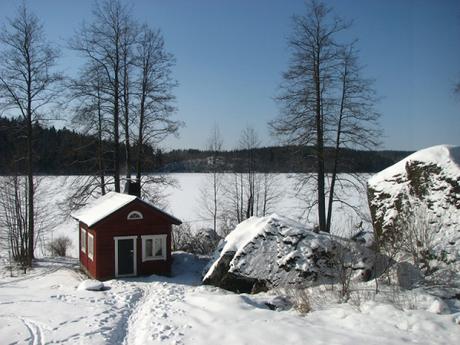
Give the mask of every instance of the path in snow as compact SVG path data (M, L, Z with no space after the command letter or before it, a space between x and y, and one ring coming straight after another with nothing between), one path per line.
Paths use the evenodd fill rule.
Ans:
M137 282L137 286L143 290L143 295L128 320L126 336L123 342L124 345L137 345L163 343L178 345L184 344L184 331L190 328L190 325L186 323L187 319L186 311L184 310L186 293L201 283L201 273L208 260L204 259L199 259L192 255L183 253L175 253L172 271L172 277L164 277L154 276L146 278L143 281Z
M51 344L121 344L126 334L126 325L130 314L138 300L142 295L142 290L133 282L112 281L110 285L114 287L102 292L88 291L80 291L76 288L84 277L75 270L76 260L37 260L35 268L25 275L11 278L4 270L0 270L0 344L28 344L32 345Z
M5 276L1 277L0 296L0 344L46 344L136 345L145 344L207 345L264 344L304 344L307 340L309 345L329 344L340 345L372 344L377 345L400 345L411 343L430 345L456 344L460 338L460 327L455 320L458 315L452 314L438 315L428 312L422 304L419 310L402 310L392 305L373 302L363 302L359 308L348 304L332 304L303 316L294 311L271 311L263 303L274 297L267 294L251 295L239 295L209 286L198 286L204 261L186 253L174 253L173 277L154 276L104 282L110 289L98 292L76 290L80 281L77 273L64 266L56 270L45 265L34 270L29 278L10 279Z
M27 328L30 333L31 337L31 343L34 345L40 345L45 344L45 339L43 333L43 327L38 323L35 321L31 319L21 318L22 321Z
M346 345L366 344L397 345L412 343L431 345L454 344L460 337L460 328L455 321L455 315L437 315L423 310L402 310L392 305L373 302L364 302L359 308L348 304L332 304L324 309L301 316L295 311L287 311L281 312L269 310L264 303L274 297L266 294L254 295L239 295L209 286L198 286L202 263L195 260L192 255L176 254L172 278L150 276L134 284L144 292L127 321L123 345L160 344L189 345L280 344L304 344L307 340L309 345L325 344Z
M123 343L127 345L141 345L155 341L168 341L169 344L183 344L183 339L184 334L180 327L175 326L171 316L176 320L184 317L185 311L180 307L180 303L184 301L185 293L185 287L177 284L164 282L154 282L152 283L143 283L144 294L143 298L139 301L138 306L129 318L128 325L127 335Z

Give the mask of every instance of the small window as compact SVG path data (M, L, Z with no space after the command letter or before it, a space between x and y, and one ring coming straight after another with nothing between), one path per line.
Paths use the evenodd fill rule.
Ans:
M81 230L81 251L85 253L86 253L86 230L82 229Z
M150 235L146 236L142 236L142 255L143 261L158 260L166 260L166 239L167 235Z
M143 216L141 212L137 211L133 211L129 213L127 217L128 220L134 220L143 219Z
M88 259L89 257L92 261L93 260L94 254L94 236L92 234L88 233Z

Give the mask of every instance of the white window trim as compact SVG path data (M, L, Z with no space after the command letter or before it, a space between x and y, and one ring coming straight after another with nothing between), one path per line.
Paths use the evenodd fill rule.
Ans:
M87 252L86 247L87 249L87 231L85 229L81 228L80 229L80 248L81 252L85 253ZM84 243L84 247L83 245Z
M165 260L166 260L167 252L167 247L166 243L167 235L165 234L161 234L159 235L143 235L141 236L142 240L142 262L150 261ZM147 257L146 254L146 240L151 239L152 239L152 244L156 238L160 238L162 241L162 245L164 249L163 251L163 255L162 256L154 257Z
M90 233L88 232L87 249L88 254L88 258L92 260L93 262L94 254L94 236ZM91 251L89 245L90 241L89 240L91 237Z
M115 236L114 238L113 236L115 248L115 276L118 277L125 277L136 276L137 274L137 236ZM133 248L134 250L133 255L134 269L134 273L132 274L124 275L120 275L118 272L118 240L127 240L125 239L129 239L133 240Z
M139 220L143 219L143 214L141 212L137 211L132 211L128 214L127 219L128 220ZM135 218L130 218L134 216L135 216Z

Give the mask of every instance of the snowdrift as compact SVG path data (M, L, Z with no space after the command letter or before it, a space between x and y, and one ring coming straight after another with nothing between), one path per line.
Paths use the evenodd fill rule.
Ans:
M351 241L339 238L326 233L314 233L313 229L290 219L274 214L263 218L253 217L239 224L219 245L207 269L202 283L218 286L228 290L239 292L256 292L279 286L294 285L310 286L321 283L336 281L341 269L346 268L350 269L356 279L369 280L374 274L376 255L371 250Z

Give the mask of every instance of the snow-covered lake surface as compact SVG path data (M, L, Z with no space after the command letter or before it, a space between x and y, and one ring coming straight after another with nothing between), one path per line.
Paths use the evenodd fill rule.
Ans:
M198 173L168 174L176 184L168 186L160 190L163 205L159 205L172 215L195 228L212 226L212 220L202 213L203 202L199 192L210 178L209 174ZM52 219L52 223L48 228L48 233L43 235L49 238L63 234L69 236L75 245L78 241L77 222L69 217L67 213L62 210L66 199L75 189L75 182L77 178L73 176L49 176L40 178L38 201L47 214L48 218ZM315 196L314 189L304 188L301 195L296 195L295 179L286 174L278 174L276 182L276 191L279 196L268 213L275 213L295 219L313 224L317 223L315 209L308 213L306 209L307 200ZM364 188L358 189L350 187L350 184L344 183L345 185L337 187L344 202L354 207L354 209L361 213L361 217L357 216L356 212L344 204L336 203L334 207L333 232L340 235L347 235L351 232L356 231L356 225L361 224L361 218L369 219L369 213L367 195ZM72 257L77 257L77 249L74 245L69 253ZM362 181L366 181L369 175L365 174L360 176ZM38 252L44 252L43 246L39 245ZM368 226L364 221L363 226Z

